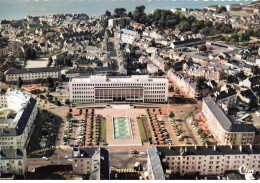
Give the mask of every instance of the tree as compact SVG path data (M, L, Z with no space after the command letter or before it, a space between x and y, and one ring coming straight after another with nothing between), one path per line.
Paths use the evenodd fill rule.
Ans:
M171 111L169 115L170 118L173 118L175 116L173 112Z
M54 82L53 78L49 76L47 79L48 87L51 91L52 90L54 89Z
M124 8L116 8L114 11L115 18L116 17L121 17L125 15L126 9Z
M19 87L20 89L23 84L23 79L22 81L21 77L19 77L17 83L18 89Z
M111 16L111 12L107 10L106 9L105 15L106 17L110 17Z
M199 51L207 51L207 49L206 45L202 45L199 47Z
M198 131L198 133L199 135L203 133L203 129L200 128Z
M187 116L190 118L194 118L194 113L191 111L190 111Z
M191 30L191 26L188 21L184 20L180 22L177 27L178 27L179 30L183 31L187 31Z
M61 102L58 100L56 100L55 103L57 106L61 106Z
M72 119L72 115L69 111L66 116L67 121L70 121Z
M206 21L205 24L205 26L211 28L213 26L213 22L211 21Z
M48 63L47 67L50 67L53 62L53 61L52 57L49 57Z
M66 105L69 105L70 103L70 99L66 99L65 102Z
M189 20L187 21L191 24L197 19L195 17L191 15L192 16L189 16L187 20Z
M1 81L4 82L6 82L5 75L2 75Z

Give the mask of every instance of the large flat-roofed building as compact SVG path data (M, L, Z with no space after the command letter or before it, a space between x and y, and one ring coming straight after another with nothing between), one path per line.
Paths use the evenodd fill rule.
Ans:
M228 171L238 171L240 167L244 165L246 169L253 170L255 174L260 172L260 145L247 145L239 146L226 145L222 146L180 146L158 147L153 147L148 150L148 162L153 162L155 159L157 163L150 164L148 163L148 168L149 176L154 179L158 179L162 180L170 174L185 176L186 175L224 175ZM158 169L160 173L158 178Z
M44 68L37 68L19 69L10 69L5 72L5 78L7 83L16 82L20 76L21 78L24 82L32 82L38 80L46 79L49 77L53 78L54 79L60 79L61 77L61 68L57 67L46 67Z
M120 77L98 76L92 76L81 78L79 77L70 79L69 87L70 89L70 98L72 102L85 103L98 103L121 102L166 102L168 99L168 79L165 77L150 77L147 75L135 75L131 76Z
M222 110L210 96L207 97L203 99L202 108L202 112L206 119L206 123L213 135L219 143L219 144L226 145L230 144L235 145L240 145L251 144L254 142L255 134L254 126L251 124L247 124L241 123L237 121L234 118L233 120L228 118L227 116Z

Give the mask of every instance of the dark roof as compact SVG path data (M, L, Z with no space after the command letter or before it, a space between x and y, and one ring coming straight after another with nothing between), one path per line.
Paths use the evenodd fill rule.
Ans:
M253 85L259 85L260 83L260 76L256 76L249 78L249 80L252 84Z
M23 157L23 152L19 149L1 149L0 154L0 159L22 159Z
M32 73L47 72L57 72L63 70L59 67L44 67L42 68L37 68L21 69L13 69L15 68L10 69L6 72L7 76L9 74L19 74Z
M215 80L211 80L210 83L211 81L212 86L217 86L218 85Z
M109 180L110 170L109 155L109 151L103 148L100 148L101 152L101 160L100 160L101 162L100 167L101 165L100 174L100 180Z
M233 88L228 88L228 91L220 91L216 98L216 101L229 97L233 95L236 95L237 94L235 89Z
M226 115L221 109L209 95L208 97L204 98L203 99L203 100L215 117L221 125L223 128L225 130L229 132L249 132L255 132L254 127L252 124L245 124L233 123Z
M18 136L22 134L23 134L25 128L30 117L34 107L35 107L36 103L36 100L34 98L30 98L29 101L24 109L24 110L17 124L16 128L8 128L2 129L4 130L0 132L0 136Z
M79 152L80 156L76 157L76 155L75 157L73 152L73 158L84 158L82 157L86 158L90 158L96 153L94 152L100 148L74 148L73 151L74 152L79 150L80 154Z
M260 86L256 86L258 87L253 87L250 89L254 92L259 93L260 91Z
M230 173L226 175L227 179L230 180L246 180L244 179L243 179L241 175L237 173Z
M180 156L181 152L181 148L183 151L183 156L196 155L225 155L244 154L260 154L260 145L252 145L252 149L251 151L250 145L246 145L240 146L242 147L242 151L240 151L240 147L239 145L235 145L231 146L229 145L225 145L223 146L215 146L216 148L216 150L214 150L214 146L171 146L170 148L168 147L157 147L157 150L162 153L160 154L163 156Z
M5 94L7 90L6 88L0 88L0 94Z
M254 97L254 94L251 89L246 90L240 92L240 93L243 97L251 99Z
M174 42L174 45L180 45L189 43L193 43L198 41L202 41L201 38L197 38L195 39L189 39L187 40Z

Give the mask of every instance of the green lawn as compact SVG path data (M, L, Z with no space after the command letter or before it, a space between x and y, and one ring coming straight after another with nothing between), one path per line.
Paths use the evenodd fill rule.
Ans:
M143 126L141 118L138 117L137 120L139 130L141 138L142 141L146 141L146 137ZM146 118L144 118L144 124L145 122L146 131L148 136L148 140L150 138L152 138L150 130L147 122Z
M105 142L106 142L106 120L107 119L103 118L101 120L101 140Z

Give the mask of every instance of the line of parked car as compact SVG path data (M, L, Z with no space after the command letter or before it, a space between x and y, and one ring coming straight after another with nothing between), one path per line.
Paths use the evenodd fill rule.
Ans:
M72 122L70 121L68 122L66 122L66 130L64 131L63 144L64 145L66 145L70 143L71 136L72 135L68 133L72 133Z
M75 146L73 147L81 146L85 144L84 141L85 141L86 129L86 125L84 120L80 120L79 123L80 123L77 131L77 137L75 141L77 143L73 145Z
M189 121L192 127L197 134L198 132L198 127L194 124L193 120L190 119ZM197 137L199 138L202 143L204 143L204 140L198 133Z
M181 138L181 134L179 135L177 134L177 130L174 123L172 119L171 118L170 122L177 137L179 140Z

